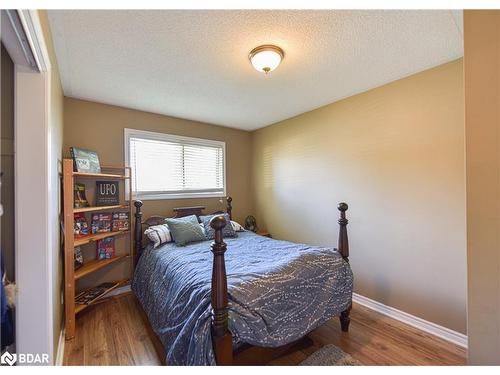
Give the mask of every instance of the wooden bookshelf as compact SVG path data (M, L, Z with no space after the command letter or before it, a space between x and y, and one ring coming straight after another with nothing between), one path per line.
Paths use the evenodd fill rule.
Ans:
M102 173L87 173L73 172L73 159L64 159L62 180L63 186L63 196L64 214L63 218L64 236L64 293L65 315L65 331L67 340L74 337L76 315L88 307L105 300L107 294L113 290L130 282L133 273L134 261L134 251L131 227L133 214L131 200L132 193L130 182L127 187L125 182L131 178L131 168L119 166L108 167L101 166ZM75 304L75 295L77 291L78 281L84 278L88 281L89 276L99 270L106 270L123 261L130 261L130 277L119 281L111 281L116 284L95 301L88 305ZM79 181L89 183L92 179L97 180L120 180L123 187L120 191L120 204L107 206L94 206L79 208L74 208L74 184ZM90 216L92 212L114 211L129 211L129 230L125 231L107 232L92 234L81 237L74 237L74 213L86 214L90 232ZM127 248L115 248L116 253L114 257L102 260L96 259L84 260L84 265L76 271L74 267L74 255L75 247L82 246L97 246L91 244L106 237L128 236ZM126 188L128 195L127 201L124 193Z

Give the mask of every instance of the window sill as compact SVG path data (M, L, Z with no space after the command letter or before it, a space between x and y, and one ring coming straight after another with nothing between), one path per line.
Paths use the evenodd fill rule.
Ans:
M226 192L222 193L201 193L179 194L144 194L146 195L138 194L133 194L133 199L138 200L164 200L185 199L218 198L222 198L226 197Z

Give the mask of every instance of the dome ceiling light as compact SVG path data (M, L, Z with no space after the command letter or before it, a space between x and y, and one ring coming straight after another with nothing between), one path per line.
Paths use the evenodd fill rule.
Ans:
M284 52L281 48L274 45L262 45L255 48L249 53L249 57L250 61L255 69L260 72L264 72L266 74L276 69L279 65L284 57Z

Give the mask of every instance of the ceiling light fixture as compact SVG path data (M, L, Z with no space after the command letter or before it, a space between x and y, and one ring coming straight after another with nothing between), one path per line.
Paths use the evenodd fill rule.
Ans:
M255 69L260 72L267 74L277 68L281 62L284 57L284 52L281 48L274 45L262 45L255 48L250 52L249 57L250 61Z

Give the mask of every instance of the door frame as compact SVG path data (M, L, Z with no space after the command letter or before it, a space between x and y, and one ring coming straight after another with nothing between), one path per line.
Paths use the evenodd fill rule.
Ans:
M17 10L18 21L16 29L18 33L24 32L25 42L21 43L14 33L8 35L11 49L18 49L18 53L10 54L14 64L14 165L15 213L15 266L17 290L15 315L16 325L16 353L49 354L49 365L54 363L54 320L52 265L53 246L59 246L51 240L50 231L56 223L49 223L50 202L50 192L57 187L50 180L50 173L53 167L49 162L50 149L49 132L51 82L51 65L37 10ZM28 48L34 58L30 65L26 59L21 58Z

